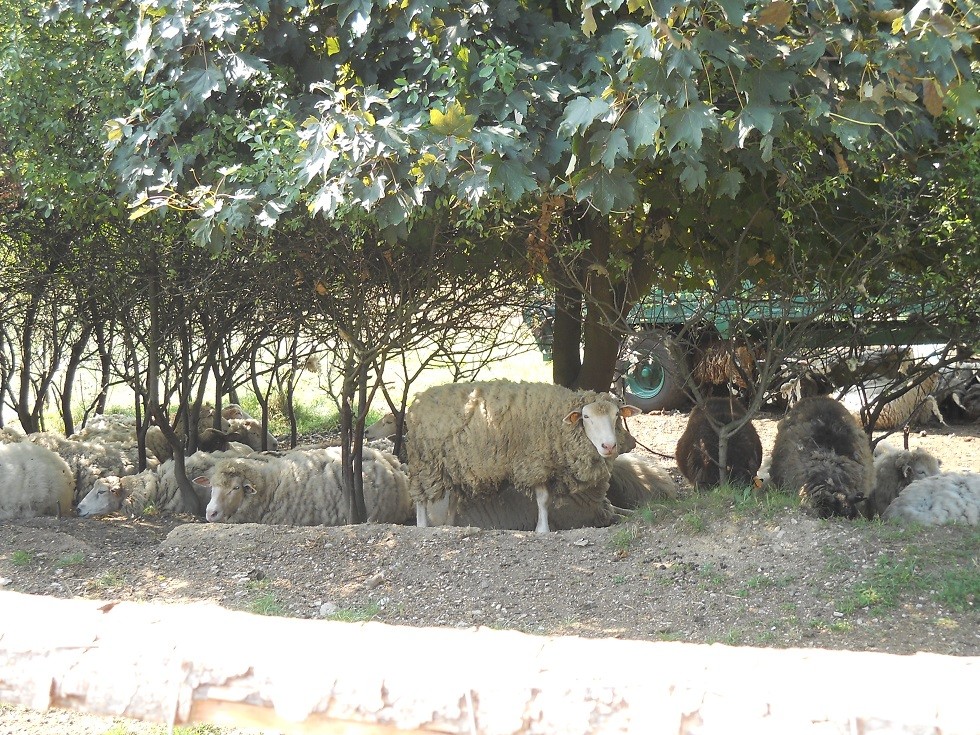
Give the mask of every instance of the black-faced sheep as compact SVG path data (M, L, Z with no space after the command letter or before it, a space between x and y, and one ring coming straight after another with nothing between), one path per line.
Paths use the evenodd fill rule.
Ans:
M449 496L449 518L452 523L454 505L464 506L469 499L511 486L536 499L538 509L535 531L549 532L548 508L550 496L591 494L604 499L608 486L612 462L621 450L621 441L626 435L619 418L633 416L641 412L633 406L623 406L611 395L585 391L574 391L554 384L497 381L440 385L418 394L407 413L410 492L416 503L418 526L428 526L426 504Z
M970 473L945 473L917 480L909 484L887 508L883 514L883 520L896 523L914 523L922 525L937 525L956 523L977 526L980 522L980 474Z
M344 491L342 454L339 448L292 450L279 456L257 455L221 460L210 476L195 477L195 483L211 492L205 515L210 522L303 525L342 525L348 523L348 500ZM362 452L363 493L369 521L381 523L403 523L411 517L412 508L406 474L395 456L365 447Z
M131 516L141 516L151 510L155 513L184 513L198 515L199 510L185 503L175 475L176 467L173 460L168 460L155 469L149 469L138 474L119 477L110 475L97 480L87 495L79 502L77 510L79 517L90 517L109 514L122 510ZM244 450L215 451L211 452L199 451L185 458L185 472L188 477L210 476L218 462L226 458L240 456L251 451L247 446ZM210 493L207 489L192 483L201 507L206 506L210 499Z
M870 497L865 501L862 513L868 519L883 515L884 511L906 486L915 481L940 473L940 465L938 460L924 449L904 450L895 451L886 450L874 457L875 482Z
M684 432L677 443L675 456L679 469L698 491L719 485L721 476L719 461L719 428L743 419L745 415L745 408L734 398L717 397L708 399L693 408ZM729 437L726 460L726 472L729 482L746 485L752 482L762 462L762 447L760 437L750 420Z
M58 454L42 446L26 441L16 441L0 444L0 520L48 515L64 516L70 512L74 493L74 478L70 467Z
M874 480L873 456L869 441L857 420L841 403L829 397L818 396L803 399L779 422L770 465L770 482L781 489L799 494L803 507L821 517L840 516L854 519L859 511L859 506L871 493Z

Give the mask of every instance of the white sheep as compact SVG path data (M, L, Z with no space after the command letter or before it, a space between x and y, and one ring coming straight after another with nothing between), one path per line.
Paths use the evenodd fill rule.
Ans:
M875 422L875 430L885 431L903 427L906 423L913 424L926 423L934 416L942 426L946 423L933 393L939 385L940 376L933 372L901 395L887 402L882 408ZM874 405L885 391L892 392L898 388L893 381L885 379L871 379L858 386L850 388L839 400L858 419L866 424L866 420L861 414L863 407ZM906 382L909 386L920 378L909 378Z
M924 449L906 450L886 450L879 452L876 446L874 462L875 484L870 495L865 501L862 513L868 519L883 515L884 511L906 486L915 481L927 477L940 474L940 464L937 458Z
M309 450L293 450L277 456L261 455L222 460L210 477L195 478L195 483L211 491L206 516L212 522L305 525L342 525L349 522L348 510L349 502L344 491L342 452L338 447ZM362 452L363 493L369 522L402 523L410 518L412 509L407 478L400 462L392 455L365 447Z
M613 506L620 509L636 509L655 501L677 499L679 492L677 484L673 477L654 460L635 453L628 453L617 456L611 466L611 474L607 497Z
M159 426L152 425L147 428L145 440L147 452L153 455L161 462L173 458L173 450ZM214 427L215 409L211 406L204 406L201 410L198 425L198 435L210 428ZM175 433L182 442L185 437L184 421L180 419L173 428ZM230 422L222 416L220 420L220 430L225 433L230 433Z
M74 476L68 464L54 452L42 446L25 441L0 444L0 520L50 515L65 516L71 511L74 489Z
M228 426L227 432L229 440L236 441L250 446L253 450L260 451L266 450L275 452L279 447L278 439L268 431L263 432L261 422L255 419L249 418L227 418ZM263 435L265 439L265 446L263 446Z
M427 505L449 495L449 520L453 521L453 508L477 496L496 493L508 485L535 498L538 510L535 531L549 532L548 501L552 495L594 494L603 498L608 488L611 463L622 449L621 442L628 436L618 419L641 413L636 407L621 405L613 396L589 391L574 391L554 384L499 381L451 384L432 387L417 396L408 412L409 439L407 443L410 487L419 526L428 526Z
M917 480L909 484L884 511L883 520L898 523L916 523L922 525L938 525L952 523L980 525L980 473L945 473Z
M869 440L856 419L842 404L830 397L815 396L801 399L778 424L769 467L771 485L798 494L804 507L821 517L840 516L855 518L861 504L871 493L874 479L873 458Z
M27 436L28 441L43 446L59 455L67 463L74 475L75 502L81 500L92 488L97 480L108 475L122 476L136 473L139 468L138 446L133 442L102 441L97 438L89 440L82 439L74 440L54 432L37 432ZM150 457L150 465L155 466L156 462ZM90 435L96 438L98 433Z
M397 417L393 412L389 412L365 428L364 433L365 440L394 439L397 432Z
M199 515L201 511L186 505L176 479L174 460L168 460L155 469L149 469L136 475L122 476L106 476L96 481L91 489L78 504L77 512L80 517L90 517L109 514L123 509L131 516L141 516L151 509L156 513L185 513ZM188 477L210 476L219 460L243 455L242 451L231 450L212 452L199 451L185 458L185 472ZM201 507L205 507L210 499L210 491L192 482ZM251 448L246 448L245 453L251 452Z
M69 439L80 441L91 441L129 443L135 442L136 436L136 421L135 417L122 414L97 414L88 418L84 426L76 432L68 436Z

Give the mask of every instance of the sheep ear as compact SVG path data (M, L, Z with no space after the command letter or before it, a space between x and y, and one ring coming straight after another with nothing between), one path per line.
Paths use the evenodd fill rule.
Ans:
M628 418L641 414L642 410L634 406L628 404L623 406L619 410L619 414L621 417Z
M206 476L199 476L194 478L193 483L198 486L206 488L210 488L211 484L210 479Z
M573 411L565 416L563 420L565 424L576 424L582 417L582 413L579 411Z
M909 465L905 465L902 469L902 473L903 477L907 479L913 474L913 468Z
M255 487L251 483L245 482L247 483L243 483L243 491L245 495L252 495L257 493Z

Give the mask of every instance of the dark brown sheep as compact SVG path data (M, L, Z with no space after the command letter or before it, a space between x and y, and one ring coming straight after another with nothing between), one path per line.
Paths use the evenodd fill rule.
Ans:
M772 453L771 472L772 483L783 490L798 493L803 507L822 518L834 516L856 517L871 493L874 481L873 455L868 438L855 417L837 400L823 395L801 399L779 423Z
M692 409L687 426L676 446L675 457L681 471L688 480L699 490L717 486L721 480L719 457L719 429L745 417L745 409L739 401L732 397L717 397L708 399ZM762 458L762 449L760 437L750 420L729 438L726 461L727 476L731 483L750 484L758 472Z

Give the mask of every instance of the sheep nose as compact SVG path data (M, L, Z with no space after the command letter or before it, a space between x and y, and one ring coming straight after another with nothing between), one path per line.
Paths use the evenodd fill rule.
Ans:
M216 519L217 515L217 511L213 510L207 511L206 518L209 522L213 522Z
M618 447L616 442L602 442L602 448L608 452L614 451Z

